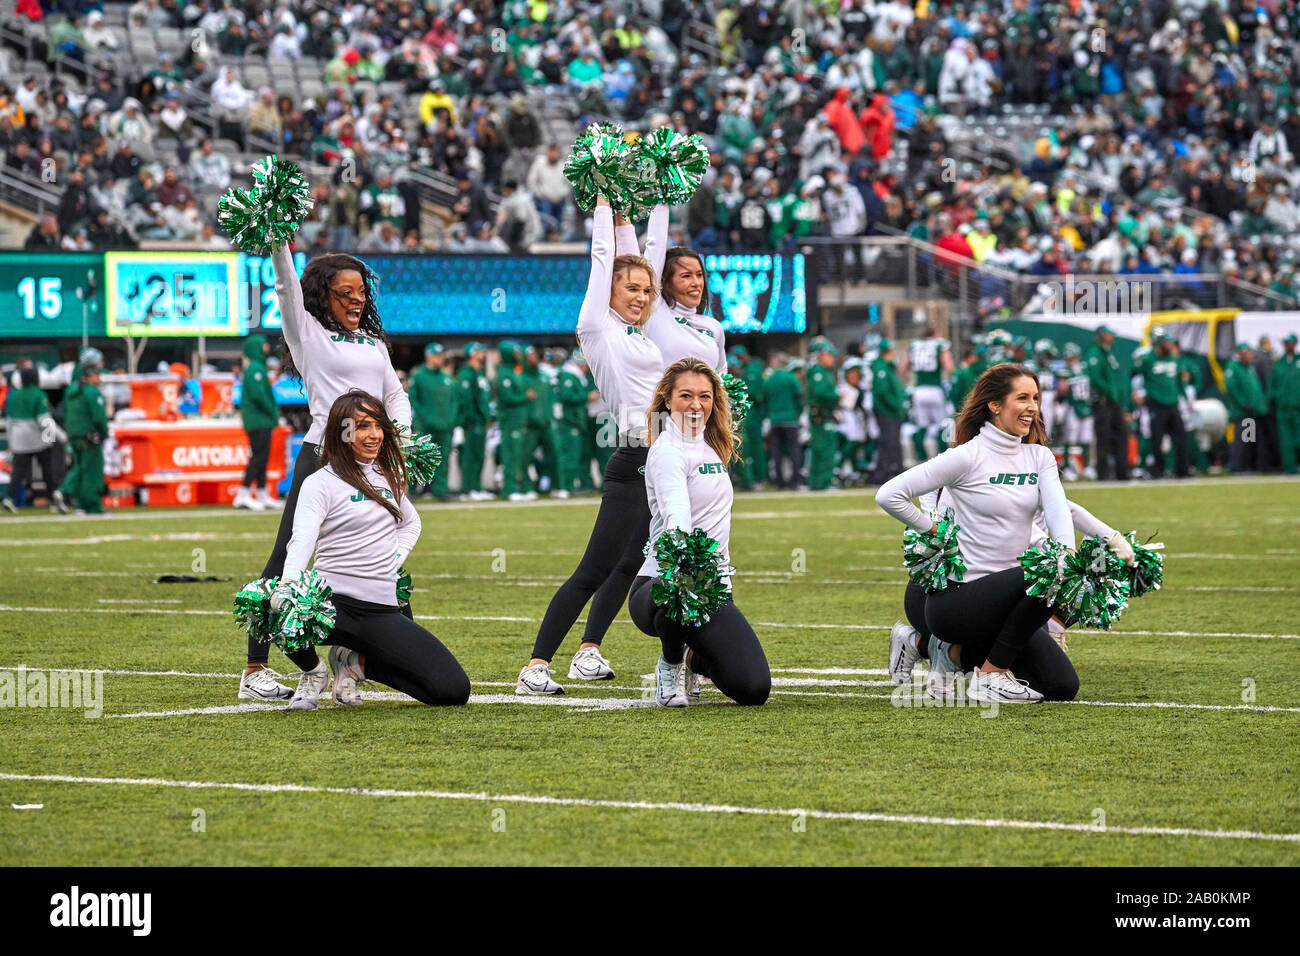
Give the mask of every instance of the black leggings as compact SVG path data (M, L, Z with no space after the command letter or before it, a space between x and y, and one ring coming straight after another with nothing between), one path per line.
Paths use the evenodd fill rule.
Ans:
M304 442L301 446L295 463L292 483L281 518L273 551L262 572L262 578L278 577L282 575L289 542L292 536L294 516L301 486L305 480L319 468L319 445ZM268 661L270 644L257 642L251 635L248 639L248 664L264 664ZM286 655L302 670L311 670L317 660L315 653L309 649Z
M671 620L652 600L652 576L638 576L633 584L628 604L633 623L646 634L660 637L664 659L670 663L680 662L686 646L692 650L691 669L697 673L710 679L721 692L740 705L761 705L767 700L771 689L770 668L756 634L730 597L707 623L697 626L681 625Z
M427 705L464 705L470 697L470 681L462 667L449 650L431 633L404 615L398 607L362 601L335 593L332 600L337 612L335 625L326 644L341 645L364 656L365 677L392 687Z
M925 615L927 593L918 585L910 581L906 587L904 598L904 610L907 623L920 634L920 639L917 648L921 658L928 659L928 640L931 634Z
M1051 638L1045 625L1053 610L1040 599L1026 594L1023 568L1014 567L929 594L926 600L925 617L930 631L961 647L961 665L964 670L976 669L986 660L995 667L1009 669L1049 700L1071 700L1078 694L1079 678L1067 656Z
M262 429L246 430L250 446L250 456L243 478L242 487L247 488L256 485L262 488L264 492L267 490L266 475L272 441L273 429Z
M644 467L648 450L642 447L621 446L613 452L606 467L601 503L587 547L578 567L553 596L537 634L532 654L532 658L550 661L589 600L591 605L584 632L584 643L600 644L608 628L622 607L634 578L644 559L644 549L649 533L650 514L644 479Z

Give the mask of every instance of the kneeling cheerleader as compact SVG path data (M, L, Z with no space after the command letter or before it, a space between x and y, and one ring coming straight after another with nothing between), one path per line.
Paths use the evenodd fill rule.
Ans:
M660 706L681 707L699 698L699 677L708 677L717 689L741 705L760 705L768 699L771 686L770 668L756 634L732 600L728 546L734 490L726 467L738 458L727 394L715 369L699 358L685 358L669 366L658 384L648 416L651 440L644 476L651 518L648 554L631 589L629 608L633 622L646 634L660 638L662 650L656 669L656 701Z
M357 684L363 680L379 681L430 705L459 705L468 702L471 682L453 655L434 635L404 615L399 597L399 568L419 538L422 523L407 494L407 471L396 428L381 399L355 388L333 401L324 430L319 469L302 482L283 574L270 601L271 618L279 622L279 639L285 639L285 616L298 610L310 622L321 591L302 586L305 581L322 581L332 609L319 616L335 619L320 643L332 645L328 659L334 675L332 698L338 705L361 705ZM318 657L314 668L305 668L289 708L314 711L330 675ZM314 570L306 569L314 551Z
M952 677L973 670L966 696L978 700L1003 703L1074 699L1079 685L1077 673L1046 627L1054 609L1042 596L1027 594L1026 572L1020 560L1033 541L1035 517L1041 509L1051 540L1073 552L1074 526L1054 457L1048 447L1039 411L1040 393L1036 375L1024 366L1008 363L989 368L974 386L956 426L955 447L883 484L875 498L884 510L918 532L933 533L940 530L911 500L943 488L957 526L966 571L962 580L951 580L925 598L925 619L932 634L962 635L963 642L944 650L948 660L931 661L932 672Z

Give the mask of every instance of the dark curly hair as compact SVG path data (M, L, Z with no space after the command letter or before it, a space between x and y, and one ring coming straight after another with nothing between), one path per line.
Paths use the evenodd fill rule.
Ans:
M308 262L299 281L305 311L328 331L347 334L365 334L382 341L387 349L390 345L375 303L379 278L364 262L348 254L336 253L316 256ZM355 333L350 333L333 318L330 307L330 284L339 271L356 270L362 277L366 299L359 326ZM281 370L284 375L301 378L286 340L282 339L281 356Z

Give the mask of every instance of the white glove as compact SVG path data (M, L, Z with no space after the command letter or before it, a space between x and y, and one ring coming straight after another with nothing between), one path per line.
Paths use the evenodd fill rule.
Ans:
M1128 540L1119 532L1115 532L1107 542L1108 547L1129 566L1135 565L1135 555L1132 547Z

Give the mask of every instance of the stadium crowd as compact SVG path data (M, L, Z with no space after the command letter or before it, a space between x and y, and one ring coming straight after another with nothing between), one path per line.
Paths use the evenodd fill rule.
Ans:
M221 247L211 228L213 202L233 174L228 157L204 144L203 136L314 159L335 168L303 243L317 249L502 251L582 233L561 168L568 143L587 121L611 119L637 129L665 124L704 136L715 156L704 186L681 214L679 235L699 249L785 249L812 235L846 238L893 230L936 244L948 262L964 257L1026 275L1222 273L1271 289L1282 306L1296 303L1292 234L1300 217L1293 157L1300 146L1300 116L1295 103L1297 16L1294 3L1153 2L905 4L901 0L714 4L651 0L635 3L377 1L330 6L305 0L235 4L227 0L140 0L128 9L133 25L191 30L196 41L149 68L98 74L88 90L57 73L43 89L12 56L0 92L0 142L6 168L37 176L53 160L64 195L58 214L33 228L28 247L100 247L168 237ZM121 35L105 27L97 2L24 0L19 14L47 22L50 58L121 46ZM271 86L246 89L235 70L215 66L219 56L318 59L327 89L301 101ZM964 123L986 123L1036 103L1061 117L1024 141L959 149ZM438 172L458 183L451 228L424 235L408 169ZM575 126L546 129L527 92L571 93L581 114ZM176 93L190 84L211 96L212 117L190 117ZM397 97L353 88L355 79L401 84ZM719 66L710 68L697 39L716 46ZM418 121L406 122L403 99L418 103Z

